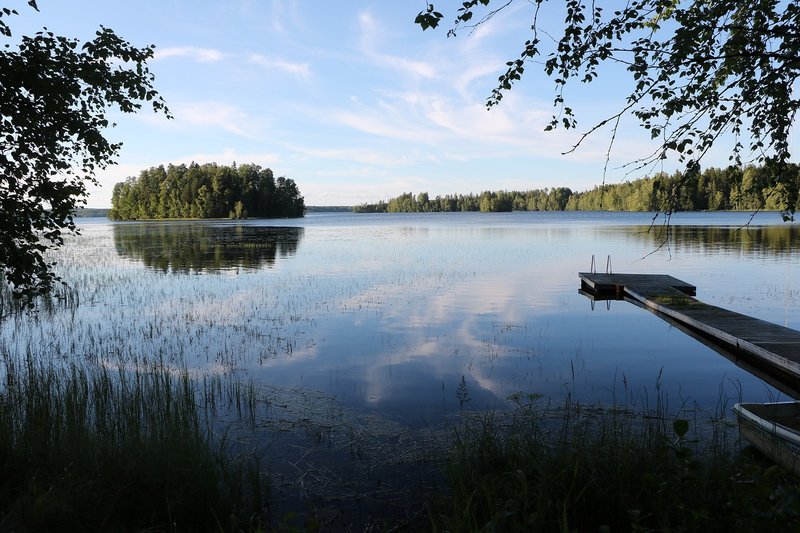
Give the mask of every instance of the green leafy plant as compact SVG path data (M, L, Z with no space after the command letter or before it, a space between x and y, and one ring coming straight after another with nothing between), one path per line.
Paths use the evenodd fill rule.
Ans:
M32 36L23 36L18 43L12 41L11 27L4 18L17 14L15 10L4 8L0 12L0 37L5 44L0 50L0 115L3 121L0 156L0 271L18 299L49 293L59 280L45 254L46 250L63 244L63 234L77 232L73 217L76 206L86 203L87 183L96 183L95 174L113 163L122 145L105 138L105 130L113 125L108 119L108 111L114 109L127 113L136 112L146 103L155 111L170 115L165 103L152 86L153 77L146 64L154 55L154 46L136 48L109 29L101 26L94 39L84 43L43 30ZM38 10L36 0L28 0L29 6Z

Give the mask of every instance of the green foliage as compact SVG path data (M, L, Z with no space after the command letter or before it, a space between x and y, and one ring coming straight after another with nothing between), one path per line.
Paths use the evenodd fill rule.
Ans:
M566 207L568 199L574 194L569 188L553 188L555 189L534 190L525 192L511 191L485 191L480 194L454 195L437 196L431 199L427 193L420 193L416 197L411 193L405 193L386 202L381 201L375 204L362 204L354 207L353 211L359 213L394 212L450 212L463 211L504 212L524 210L562 210Z
M669 213L676 211L763 210L787 211L800 208L800 204L786 205L785 187L800 187L800 166L787 163L780 178L771 173L772 168L767 166L740 168L732 165L724 169L711 168L689 174L677 172L671 176L662 174L629 182L603 185L584 192L576 192L564 187L523 191L485 191L479 195L448 195L431 199L427 193L418 194L406 193L387 202L354 206L353 212L418 212L435 211L439 212L468 211L496 212L507 211L556 211L569 210L592 211L602 210L615 211L661 211Z
M0 35L4 44L0 49L0 116L2 120L0 156L0 271L17 298L29 298L49 292L59 280L45 256L46 250L63 244L63 234L77 231L72 217L76 206L86 202L86 183L96 183L95 173L112 164L122 144L107 141L103 131L111 126L106 113L115 108L125 113L136 112L147 101L155 111L169 115L167 108L152 86L153 77L146 62L153 57L154 47L136 48L102 25L93 40L82 43L44 30L32 36L24 36L17 42L13 40L11 28L3 18L17 14L13 9L1 8L0 13ZM27 3L38 10L35 0Z
M114 220L172 219L179 218L220 218L243 219L249 216L269 218L302 217L305 212L304 200L295 182L284 177L274 178L272 171L254 164L235 166L193 163L188 165L169 165L166 169L162 166L143 170L137 179L133 177L115 185L112 197L112 207L108 217Z
M642 168L672 157L686 164L684 175L689 175L723 134L731 134L735 140L730 159L741 166L741 153L772 168L777 193L782 196L784 218L791 219L797 204L800 187L784 172L790 159L789 135L800 104L795 88L800 72L800 0L716 1L634 0L619 5L609 1L606 9L598 2L532 0L531 33L516 58L508 62L487 102L488 108L500 103L505 93L521 80L527 68L539 68L555 82L554 111L546 130L577 127L577 118L563 96L568 87L577 83L590 83L601 75L601 65L619 84L621 65L627 70L629 85L619 111L591 126L571 149L575 150L589 136L604 127L610 127L612 147L622 117L632 115L659 146L651 153L629 163ZM474 29L513 4L514 0L469 0L459 8L449 36L455 35L460 28ZM419 14L415 22L424 28L435 27L444 16L428 3L426 11ZM550 27L542 27L543 20L564 22Z
M356 213L384 213L388 212L388 206L387 202L381 200L381 201L372 204L368 203L361 204L354 206L349 210Z
M426 10L419 13L415 19L415 23L419 24L423 30L429 28L436 28L443 17L441 13L434 11L433 6L429 4Z

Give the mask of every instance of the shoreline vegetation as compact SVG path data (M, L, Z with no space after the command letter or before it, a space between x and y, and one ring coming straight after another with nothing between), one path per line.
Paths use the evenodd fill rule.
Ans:
M797 480L744 446L736 437L736 425L722 413L704 414L690 408L670 414L665 407L587 406L569 402L554 408L543 406L536 396L519 394L510 398L517 408L508 417L485 416L480 423L455 432L446 468L447 494L433 500L430 513L431 531L758 531L795 531L800 523L800 493Z
M258 165L224 166L213 164L200 165L153 167L115 186L111 208L78 208L74 215L78 217L107 217L113 220L174 220L270 218L296 218L314 212L394 213L409 212L500 212L523 211L628 211L632 212L677 211L782 211L800 210L800 200L793 206L786 205L787 193L785 182L800 190L800 165L787 165L792 177L780 185L765 167L744 167L710 168L688 177L679 172L672 175L662 174L616 184L606 184L581 192L562 187L516 191L484 191L480 193L438 195L432 198L427 192L402 194L388 200L349 206L306 206L294 180L280 177L275 180L270 169L261 169Z
M215 436L208 403L223 402L214 384L194 381L185 369L175 372L161 362L129 369L40 360L32 356L25 360L13 359L3 350L0 380L0 531L48 531L54 528L70 531L256 531L260 525L269 484L256 455L234 453L231 444Z
M266 218L295 218L304 216L306 210L304 200L295 181L284 177L275 178L271 169L263 169L256 164L232 165L203 164L176 165L152 167L114 186L112 197L112 206L107 216L112 220L200 219L215 218L245 219L249 217Z
M444 478L409 505L410 516L372 516L365 525L322 520L315 506L300 514L270 515L270 475L259 452L233 448L235 436L213 417L225 405L237 405L235 420L246 425L258 409L256 392L245 385L226 397L227 385L194 378L185 370L173 371L162 363L130 369L11 359L5 353L0 405L0 529L12 531L46 531L54 524L69 530L164 531L292 531L353 530L486 531L794 531L800 520L800 491L796 480L737 441L735 424L725 417L726 402L722 401L717 414L707 414L688 408L670 414L665 406L587 406L566 400L558 405L547 403L538 395L518 393L508 397L510 410L485 414L463 409L429 465L432 479L438 470ZM320 504L358 507L358 501L339 500Z
M459 194L431 197L426 191L418 194L406 193L388 200L354 206L353 211L357 213L404 212L446 212L469 211L493 212L528 211L639 211L643 212L662 211L749 211L758 210L791 211L800 208L796 193L800 185L800 166L790 163L787 171L792 176L776 186L776 178L764 167L749 166L744 168L730 166L724 169L709 168L690 176L679 172L672 175L661 174L628 182L598 186L586 192L575 192L566 187L560 187L519 191L485 191L479 194ZM796 205L786 205L786 200L793 198ZM794 192L786 190L787 183L794 187Z

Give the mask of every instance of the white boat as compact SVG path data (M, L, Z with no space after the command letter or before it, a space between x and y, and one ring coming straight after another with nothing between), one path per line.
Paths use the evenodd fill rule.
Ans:
M741 436L748 441L757 449L776 463L785 468L796 476L800 477L800 402L790 402L762 403L736 403L732 409L737 417Z

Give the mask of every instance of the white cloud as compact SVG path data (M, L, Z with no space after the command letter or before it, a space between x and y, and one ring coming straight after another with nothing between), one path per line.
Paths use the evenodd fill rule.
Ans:
M402 117L382 115L380 110L363 108L358 110L334 110L328 116L335 122L362 132L388 138L425 143L431 143L443 140L443 136L439 133Z
M463 27L459 33L459 38L464 38L466 49L470 54L491 46L491 43L486 43L496 36L502 39L507 38L508 33L517 31L520 27L527 33L530 27L535 7L528 2L516 3L509 2L489 19L470 29ZM518 43L523 43L526 38L522 38ZM477 22L479 16L472 20ZM520 11L531 11L527 14ZM519 39L516 35L513 39Z
M558 155L553 146L567 146L563 134L549 135L542 131L550 112L536 109L533 103L528 102L529 107L508 105L488 111L482 102L455 99L443 93L402 92L387 94L379 101L373 104L355 103L353 108L334 110L323 114L338 124L369 134L387 138L411 142L417 145L425 144L441 153L445 147L469 143L471 156L523 148L525 152L537 152L547 156Z
M160 60L175 57L179 57L188 58L200 62L208 63L220 61L226 58L225 54L218 50L209 48L205 48L186 46L188 47L172 47L161 49L157 49L155 53L155 59Z
M378 52L378 35L382 33L379 23L372 15L366 12L361 12L358 17L360 37L360 50L365 58L375 65L403 72L414 77L430 79L437 77L437 72L432 64L396 55L382 53Z
M118 165L111 165L104 170L98 173L97 177L98 185L88 184L87 189L89 196L87 207L98 208L107 208L111 207L111 199L114 185L125 180L126 178L138 176L142 169L148 168L152 165L120 164Z
M309 63L300 63L287 61L279 58L268 57L260 54L250 54L248 58L248 62L254 64L273 70L277 70L291 74L306 79L311 76L311 69Z
M501 71L504 62L494 57L489 57L481 59L477 58L469 62L461 69L451 77L453 87L462 98L471 98L473 91L470 90L474 82L485 77L489 77L491 81L482 85L477 89L478 97L485 98L489 93Z
M302 19L300 16L296 0L272 0L270 14L271 12L271 25L273 30L278 33L283 34L289 33L287 26L296 27L301 26Z
M178 125L188 124L188 125L218 128L242 137L253 139L257 138L255 126L249 115L236 106L221 102L205 101L203 102L188 102L171 104L170 108L175 118L174 123Z
M340 148L327 148L323 149L313 148L308 148L295 145L290 147L293 152L299 156L311 159L315 161L331 160L350 161L366 165L372 165L380 167L399 166L411 163L412 158L407 154L388 153L384 151L364 149Z

